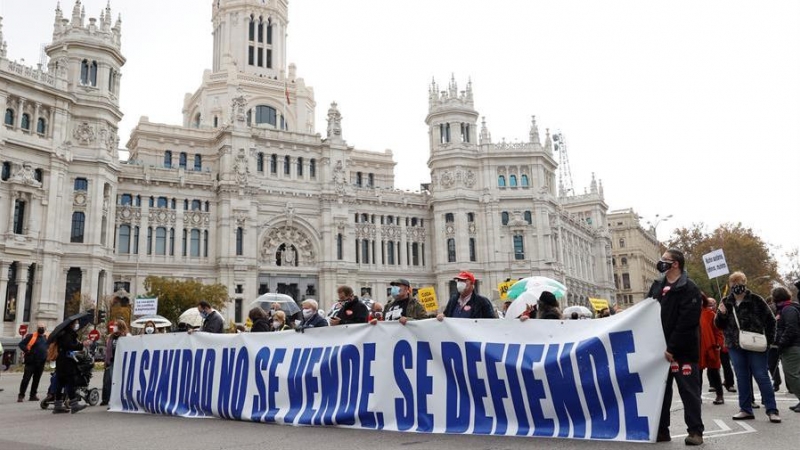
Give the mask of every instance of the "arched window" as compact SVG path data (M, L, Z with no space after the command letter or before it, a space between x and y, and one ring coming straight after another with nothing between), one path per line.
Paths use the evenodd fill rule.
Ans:
M501 175L498 178L498 186L501 187L505 187L506 185L506 183L505 176Z
M524 214L524 219L528 224L532 224L532 215L530 211L525 211Z
M159 208L167 208L168 206L168 201L167 197L158 197L156 206Z
M256 25L255 17L251 13L250 18L250 20L248 30L248 40L250 41L254 41L255 39Z
M260 17L259 18L257 29L257 42L262 43L264 39L264 35L263 30L264 32L264 26L263 19L264 18Z
M90 69L89 79L91 86L97 86L97 77L98 65L96 61L92 61Z
M361 187L362 185L362 174L361 172L357 172L356 175L356 183L355 181L356 186Z
M369 223L369 215L367 214L361 214L361 223Z
M89 65L88 60L84 59L81 63L81 71L80 80L82 85L88 85L89 83Z
M277 126L277 116L276 109L266 105L259 105L255 107L255 124L269 124L273 126Z
M131 194L122 194L120 197L120 205L124 205L131 206L133 202L133 198Z
M501 219L502 225L508 225L509 219L509 213L504 211L504 212L501 213Z
M34 180L35 180L41 183L43 180L43 170L39 168L36 168L34 172Z
M5 117L4 121L5 125L13 126L14 124L15 114L13 109L9 108L7 108L5 113Z
M167 168L172 168L172 153L170 150L166 150L164 154L164 167Z
M202 201L194 199L196 200L192 200L191 205L191 210L196 211L200 211L201 209L201 202Z
M267 30L266 28L267 34L267 44L272 44L272 28L271 17L267 22Z
M289 175L290 173L290 158L287 154L287 156L284 156L284 165L283 163L284 169L284 173L285 175Z
M186 152L180 152L179 157L179 168L186 169L187 165L187 156Z
M205 212L209 212L210 208L210 203L211 202L207 201L204 204L204 210Z
M456 262L456 252L455 239L453 238L448 238L447 242L448 262Z
M130 239L131 229L129 225L121 225L119 228L119 237L118 254L130 254Z
M43 118L39 118L37 121L37 128L36 130L38 134L46 134L47 130L46 121L47 120Z
M454 214L452 213L449 213L445 214L445 222L448 223L453 223L454 221Z
M75 243L83 243L84 239L85 215L83 212L74 212L72 216L72 220L71 235L70 242Z
M623 266L627 266L628 262L627 258L626 257L622 257L621 260L621 265Z
M165 227L157 227L156 230L155 253L157 255L166 255L166 244L167 232Z
M257 171L259 172L263 172L264 170L264 156L263 152L259 152L257 156Z
M517 185L517 179L516 175L511 174L509 178L509 186L512 187L516 187Z
M625 240L626 239L623 238L619 239L619 248L625 248Z
M30 115L26 113L23 113L21 119L21 128L25 130L30 130Z
M277 174L277 156L276 154L272 154L270 158L270 172L273 174Z
M450 125L451 124L448 123L444 124L440 124L440 143L445 144L450 142Z
M309 175L312 179L317 177L316 176L316 160L312 158L309 162Z
M521 186L524 187L529 187L529 179L527 175L526 174L522 174L524 175L521 175Z
M373 173L369 173L368 176L368 187L374 187L374 175Z
M467 219L470 223L474 222L474 217L475 217L474 213L470 212L468 213L467 214Z
M219 118L216 116L214 116L213 119L213 127L216 128L219 126Z
M194 159L194 171L202 171L202 155L199 154L195 154Z
M0 180L5 181L6 181L10 178L11 174L11 164L8 162L3 162L2 165L2 170L0 173Z
M300 177L304 176L303 175L303 165L304 161L302 157L298 157L297 160L297 175Z

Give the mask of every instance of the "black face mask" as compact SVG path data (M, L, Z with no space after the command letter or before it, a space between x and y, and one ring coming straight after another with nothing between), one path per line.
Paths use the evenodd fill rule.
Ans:
M672 262L664 261L658 261L656 265L656 269L661 273L665 273L666 272L671 268L672 264Z
M45 333L45 329L43 326L42 328L38 328L37 331L39 335L43 335Z
M744 294L746 290L746 286L744 285L737 285L739 284L732 286L732 291L735 295L739 295Z

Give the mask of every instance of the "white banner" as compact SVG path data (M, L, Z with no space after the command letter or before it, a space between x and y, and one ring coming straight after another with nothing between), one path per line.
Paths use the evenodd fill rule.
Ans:
M722 248L703 255L703 259L709 280L711 279L728 274L729 270L725 258Z
M134 316L149 315L157 315L158 297L154 298L136 298L134 301L134 309L133 314Z
M512 321L456 319L413 321L404 326L396 322L331 327L271 333L213 334L203 333L130 336L120 339L116 351L111 402L111 411L200 417L213 416L230 419L298 425L333 425L354 428L420 432L550 437L627 441L655 441L668 369L658 303L650 299L606 319L565 321L545 320Z

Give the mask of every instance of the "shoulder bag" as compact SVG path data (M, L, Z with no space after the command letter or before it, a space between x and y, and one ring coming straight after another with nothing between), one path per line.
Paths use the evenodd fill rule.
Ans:
M743 331L739 324L738 318L736 314L735 305L733 305L732 308L737 327L739 330L739 347L744 350L755 352L765 352L768 346L766 336L762 333Z

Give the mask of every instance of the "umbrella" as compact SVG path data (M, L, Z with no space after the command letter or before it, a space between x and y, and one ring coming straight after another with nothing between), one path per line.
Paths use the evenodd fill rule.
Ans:
M147 321L151 321L154 323L156 328L168 327L172 325L171 321L159 315L145 315L133 321L131 325L132 328L144 328Z
M568 318L574 313L578 313L579 318L589 318L594 317L592 313L587 307L578 305L573 305L575 306L570 306L564 309L563 314L564 318Z
M556 298L560 300L565 296L567 288L561 283L548 277L532 276L518 281L508 289L508 298L513 300L506 313L505 319L515 319L525 312L528 306L536 305L542 292L548 291L554 294Z
M266 311L270 311L272 303L277 303L280 305L280 309L285 312L288 317L293 315L300 311L300 308L293 298L289 295L276 293L265 293L249 304L249 308L260 307Z
M178 320L178 323L184 323L188 325L193 328L198 328L202 326L203 320L197 307L193 307L188 309L181 314Z
M49 335L47 341L49 343L55 342L60 334L69 327L69 326L73 321L78 320L81 328L89 324L92 320L94 315L93 312L87 311L83 311L85 312L78 313L71 316L66 319L54 328L52 332Z

